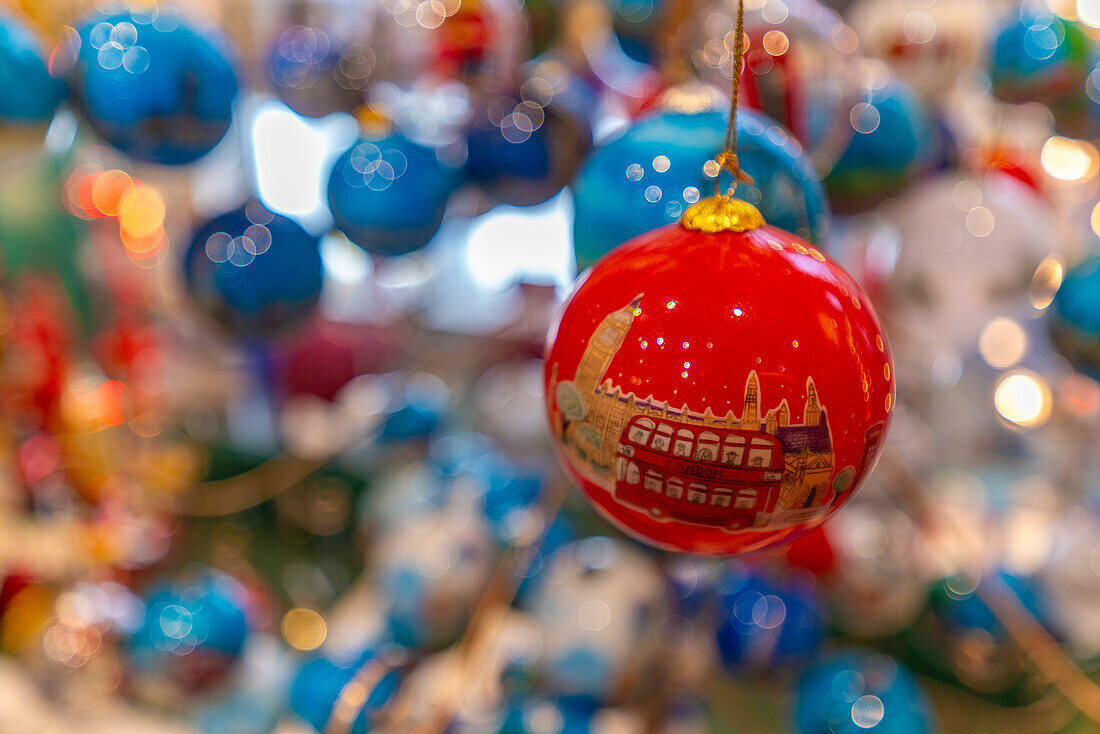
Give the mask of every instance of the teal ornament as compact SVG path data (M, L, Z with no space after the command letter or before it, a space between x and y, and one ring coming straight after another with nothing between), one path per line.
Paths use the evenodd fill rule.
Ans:
M939 730L931 704L911 673L891 657L865 650L856 649L829 656L807 669L797 682L794 721L797 734L861 734L868 731L888 732L892 734L936 734Z
M704 174L704 166L724 149L728 114L716 111L693 113L663 110L640 119L617 138L599 147L582 169L574 184L575 205L574 248L580 270L588 267L614 247L644 232L678 221L685 210L700 199L714 194L714 179ZM768 223L791 232L816 244L823 246L830 224L829 208L818 176L793 137L769 117L747 110L737 112L737 150L741 168L753 178L753 184L740 184L735 195L757 206ZM721 188L727 188L731 180L722 173Z
M1071 269L1065 277L1053 300L1048 323L1054 345L1073 367L1095 379L1100 379L1100 255L1093 255Z
M854 132L844 152L824 180L830 201L836 211L853 212L869 208L899 191L916 176L934 167L938 152L942 148L935 125L923 102L912 88L894 78L882 86L867 91L862 101L853 106L850 116Z
M350 655L318 656L306 662L300 670L291 688L289 705L291 710L318 732L329 731L329 722L338 701L358 674L367 689L365 700L355 713L350 725L342 730L352 734L366 734L370 731L374 714L388 702L400 684L400 675L374 648L370 647Z
M0 120L10 123L36 123L48 121L69 92L66 82L51 73L43 47L33 32L9 14L0 10Z

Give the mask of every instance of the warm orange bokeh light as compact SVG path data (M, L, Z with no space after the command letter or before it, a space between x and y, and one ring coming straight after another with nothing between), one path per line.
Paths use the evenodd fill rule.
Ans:
M117 217L124 214L128 208L132 206L135 198L136 185L134 180L125 172L118 170L112 170L96 175L91 187L91 199L94 209L100 216Z

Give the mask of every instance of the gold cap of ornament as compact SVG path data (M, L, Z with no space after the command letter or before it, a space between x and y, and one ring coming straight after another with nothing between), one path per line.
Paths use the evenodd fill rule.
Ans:
M702 199L687 209L681 220L681 224L685 229L712 234L727 231L740 233L757 229L766 223L758 209L750 203L723 194Z

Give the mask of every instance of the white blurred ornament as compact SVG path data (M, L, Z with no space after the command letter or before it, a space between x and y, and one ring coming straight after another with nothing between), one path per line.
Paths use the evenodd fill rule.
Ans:
M416 647L437 648L453 642L463 630L475 605L485 590L495 565L493 545L486 522L470 497L453 496L439 510L407 518L406 522L385 528L371 545L368 558L368 572L375 578L386 602L390 633L396 643Z
M982 0L860 0L848 9L846 17L858 36L864 53L888 62L896 75L923 95L927 101L938 107L942 97L953 89L960 77L977 70L984 61L985 49L992 31L989 3Z
M530 612L542 626L544 638L540 685L545 692L560 696L576 696L604 703L633 698L649 684L654 669L661 659L658 632L668 614L668 597L664 580L652 559L621 542L604 537L592 537L563 546L550 559L530 602Z

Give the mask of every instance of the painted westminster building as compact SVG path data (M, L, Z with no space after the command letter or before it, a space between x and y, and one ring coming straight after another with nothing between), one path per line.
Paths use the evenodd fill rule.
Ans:
M730 411L721 416L713 414L709 407L700 412L687 405L676 407L651 395L642 398L615 385L605 375L640 310L641 294L623 307L604 318L590 338L572 382L584 404L584 420L568 420L556 400L559 378L557 364L551 366L551 379L547 396L554 430L570 453L608 488L613 483L614 465L620 436L632 418L644 416L673 425L678 431L710 428L758 431L775 437L783 447L784 467L778 503L781 510L820 508L826 499L833 473L834 462L827 414L820 402L812 378L807 380L802 424L790 424L791 411L785 399L762 415L759 380L755 370L747 375L742 413L737 417Z

